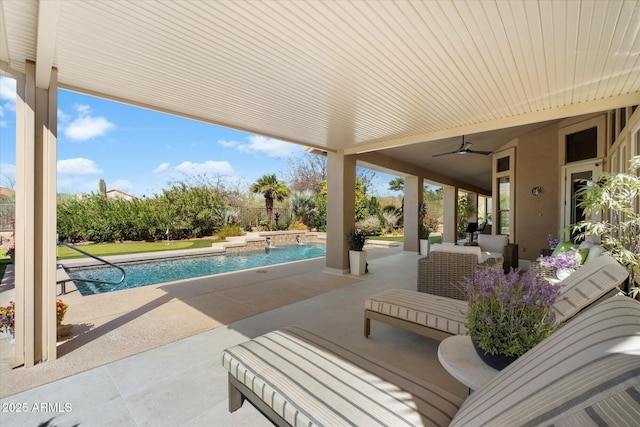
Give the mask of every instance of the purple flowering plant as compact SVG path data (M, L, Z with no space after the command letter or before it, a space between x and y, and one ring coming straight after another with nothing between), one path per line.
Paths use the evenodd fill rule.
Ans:
M540 265L544 267L552 267L558 269L575 269L579 267L581 262L581 255L577 249L572 249L568 251L558 254L555 256L547 256L542 258Z
M549 244L549 249L552 250L556 249L559 243L559 239L554 237L550 234L549 234L547 238L548 246Z
M512 269L507 275L501 269L481 268L476 270L474 278L465 278L465 288L468 298L469 308L466 314L466 323L467 333L485 352L493 355L520 356L543 340L556 329L555 314L552 309L559 292L559 288L536 276L535 271L531 269L521 275Z
M0 332L5 332L9 330L14 329L15 325L15 305L14 301L10 301L8 306L4 307L0 307Z
M350 250L358 251L362 251L365 244L368 238L363 229L359 228L355 228L354 230L349 232L346 237Z

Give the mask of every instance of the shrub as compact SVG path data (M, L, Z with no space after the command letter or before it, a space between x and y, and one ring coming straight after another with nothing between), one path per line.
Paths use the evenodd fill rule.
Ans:
M381 234L382 226L377 216L370 216L356 224L356 227L362 230L366 236L377 236Z
M299 221L298 221L291 224L288 229L291 230L298 230L305 231L307 230L307 226L303 223Z
M228 237L236 236L240 236L244 235L244 232L240 226L223 226L216 234L219 239L225 239Z

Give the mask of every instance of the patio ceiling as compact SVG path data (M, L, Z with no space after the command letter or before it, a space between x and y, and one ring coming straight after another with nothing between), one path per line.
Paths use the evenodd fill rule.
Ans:
M464 133L475 149L492 151L524 131L543 122L640 103L640 8L637 1L476 1L264 1L74 1L0 0L0 66L3 75L17 75L25 71L25 61L36 61L36 83L40 88L48 85L51 67L57 68L59 87L327 150L343 150L347 155L379 150L386 155L487 188L489 157L473 155L432 158L432 154L457 148Z

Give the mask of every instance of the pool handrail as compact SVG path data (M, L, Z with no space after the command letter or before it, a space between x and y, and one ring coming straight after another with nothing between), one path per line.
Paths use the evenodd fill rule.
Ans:
M55 283L61 284L61 293L66 295L66 282L77 280L79 281L86 282L110 285L117 285L123 282L126 275L125 270L121 267L95 255L89 253L69 243L63 242L57 242L57 246L64 246L70 249L92 258L100 262L116 269L120 270L122 274L120 279L116 282L100 280L88 279L75 279L70 277L65 279L59 280Z

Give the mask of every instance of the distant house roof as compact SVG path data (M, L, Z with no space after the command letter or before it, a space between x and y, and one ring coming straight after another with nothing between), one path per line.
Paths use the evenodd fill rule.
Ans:
M4 187L0 187L0 196L9 196L15 193L14 192L14 191L8 188Z
M106 197L109 199L115 199L130 200L137 199L137 197L116 189L111 189L113 190L108 190L106 193Z

